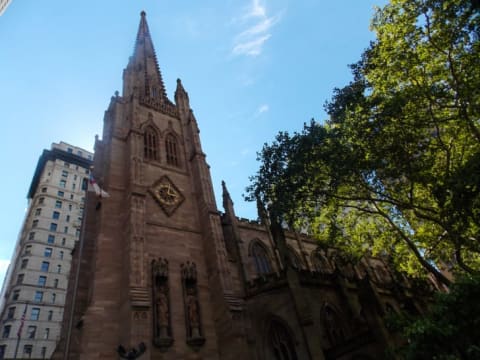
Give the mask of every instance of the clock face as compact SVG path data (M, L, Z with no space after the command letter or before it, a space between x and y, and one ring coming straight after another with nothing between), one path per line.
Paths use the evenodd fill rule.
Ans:
M172 215L174 211L178 208L185 198L172 182L167 176L163 176L157 181L149 191L165 212L168 216Z
M157 188L156 193L159 200L159 201L168 206L175 205L180 199L180 194L173 188L171 184L162 184Z

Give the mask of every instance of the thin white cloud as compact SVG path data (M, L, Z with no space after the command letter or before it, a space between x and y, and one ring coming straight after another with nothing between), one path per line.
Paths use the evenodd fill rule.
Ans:
M244 156L245 156L250 153L250 149L249 148L245 148L241 151L241 155Z
M242 25L247 25L246 29L242 31L235 37L234 44L232 51L233 55L245 55L254 57L260 55L267 40L271 38L271 29L280 19L280 15L267 16L266 6L259 1L261 0L252 0L252 2L247 10L241 17L242 21Z
M259 0L253 0L252 6L250 14L252 16L265 17L266 15L266 11L265 6L263 6L261 5Z
M264 104L260 106L258 110L259 115L260 114L268 111L269 110L269 106L268 104Z
M272 36L268 34L261 37L251 40L238 43L233 49L233 54L238 55L245 55L256 56L261 53L263 44Z

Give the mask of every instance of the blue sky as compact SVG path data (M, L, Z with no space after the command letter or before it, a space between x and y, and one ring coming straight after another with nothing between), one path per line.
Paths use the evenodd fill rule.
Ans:
M3 131L0 155L3 168L0 214L0 281L10 258L28 205L26 195L40 153L53 142L64 141L91 151L95 134L101 135L104 112L114 91L122 89L122 72L132 52L141 12L145 10L168 95L172 101L177 78L181 78L200 127L202 144L209 163L219 208L221 203L221 180L225 180L233 199L238 217L256 218L255 204L245 203L242 198L248 179L257 170L256 152L280 130L296 131L312 118L320 121L326 118L322 105L331 97L333 88L347 84L351 77L347 64L355 63L374 36L368 29L374 6L386 4L386 0L184 0L180 1L140 0L64 1L13 0L0 19L0 121Z

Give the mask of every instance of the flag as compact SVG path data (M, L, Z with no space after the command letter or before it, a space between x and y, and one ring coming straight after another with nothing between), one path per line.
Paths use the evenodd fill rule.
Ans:
M103 198L111 196L107 193L107 192L100 188L100 187L96 182L92 174L93 173L90 173L89 178L89 183L98 197ZM88 190L92 191L91 189Z
M20 324L19 328L17 332L17 337L19 338L21 337L21 333L23 329L24 324L26 317L27 309L28 305L26 303L23 314L22 315Z

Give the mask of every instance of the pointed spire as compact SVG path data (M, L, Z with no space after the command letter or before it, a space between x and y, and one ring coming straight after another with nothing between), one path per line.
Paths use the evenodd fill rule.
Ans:
M233 202L226 186L225 182L222 179L222 188L223 206L226 214L235 217L235 214L233 206L234 206Z
M175 93L175 102L178 107L179 107L179 111L184 111L186 112L190 110L188 93L185 90L180 79L177 79L177 87Z
M177 87L175 92L175 96L177 96L177 94L182 95L180 94L185 94L187 97L188 99L188 94L185 90L182 83L180 78L177 78Z
M170 103L167 97L162 77L150 33L146 17L145 11L142 11L133 55L130 59L129 66L137 75L139 81L138 86L141 95L150 98L154 98L161 102L165 101Z

